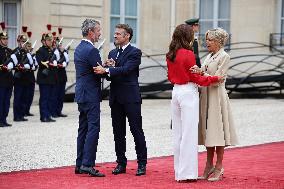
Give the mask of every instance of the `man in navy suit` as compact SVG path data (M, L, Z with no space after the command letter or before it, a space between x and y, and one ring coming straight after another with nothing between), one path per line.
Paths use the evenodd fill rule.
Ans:
M114 33L115 45L119 48L110 51L107 62L108 69L101 66L94 68L95 73L99 73L102 74L107 73L111 81L110 88L109 104L111 108L111 113L116 155L117 157L117 167L111 172L115 175L127 172L126 171L127 159L125 155L126 149L126 118L128 118L130 129L134 139L138 163L138 168L136 174L138 176L146 174L147 152L145 137L142 127L141 104L142 103L138 81L139 73L139 66L141 63L141 50L130 45L130 41L133 35L133 30L126 24L118 24Z
M78 105L78 109L80 113L79 118L79 124L77 142L77 157L76 161L75 174L88 174L95 177L103 177L106 176L94 168L100 129L100 114L101 88L101 75L95 74L92 68L101 63L101 58L98 49L94 47L94 42L98 41L101 34L100 22L92 19L86 19L82 24L81 30L82 30L83 39L76 48L74 54L74 60L76 72L76 77L75 100Z

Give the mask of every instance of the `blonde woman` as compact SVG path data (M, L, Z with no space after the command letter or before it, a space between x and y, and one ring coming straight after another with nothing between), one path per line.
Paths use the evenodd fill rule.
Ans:
M209 181L217 181L221 179L224 173L223 163L224 147L238 144L237 143L237 138L232 117L229 99L225 87L225 82L212 85L210 86L201 88L200 97L200 110L199 133L199 145L205 145L207 152L207 161L203 175L198 179L206 179ZM215 29L209 30L205 33L207 48L210 53L206 58L202 65L200 74L215 76L216 75L226 75L227 73L230 61L230 57L224 50L224 45L226 44L228 37L228 33L220 27ZM215 152L217 156L217 160L214 166L213 162ZM192 72L198 72L198 68L197 68Z

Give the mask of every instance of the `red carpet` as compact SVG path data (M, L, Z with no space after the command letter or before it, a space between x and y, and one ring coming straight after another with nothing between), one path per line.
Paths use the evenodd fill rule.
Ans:
M191 188L195 189L200 188L204 188L209 189L213 188L236 189L260 189L264 188L279 189L284 189L284 142L279 142L248 147L229 149L225 150L225 158L224 163L225 173L222 181L211 183L207 181L199 181L195 183L178 183L174 180L173 163L173 156L163 157L149 159L147 167L147 175L139 177L135 176L136 168L136 161L130 161L127 168L127 173L115 176L110 173L115 166L115 163L105 163L99 164L97 168L101 171L106 174L106 177L100 178L90 177L86 175L74 175L74 167L67 167L47 169L24 171L5 173L0 173L0 189L12 188L15 189L21 188L36 189L40 189L44 188L49 189L57 188L64 189L82 189L97 188L101 189L106 188L147 188L151 189L164 188ZM206 157L206 153L199 153L199 172L202 173Z

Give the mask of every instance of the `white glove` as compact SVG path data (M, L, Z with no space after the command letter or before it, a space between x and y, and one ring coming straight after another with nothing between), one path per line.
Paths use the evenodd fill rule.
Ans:
M29 68L30 70L30 65L29 64L25 64L24 67L24 68L28 70Z
M57 61L55 59L53 62L53 66L57 67L55 66L57 66Z
M67 65L68 64L64 61L62 64L62 68L63 66L65 68Z
M9 62L8 66L7 64L7 69L10 70L11 70L15 67L14 66L13 62Z
M35 56L33 57L34 61L34 65L37 66L38 66L38 63Z
M33 59L30 53L27 53L27 57L29 61L29 64L32 65L33 65Z
M58 62L60 58L60 54L58 49L57 48L54 52L54 54L56 55L56 59Z
M15 54L12 54L11 57L15 66L18 64L18 60Z
M67 63L70 61L69 58L69 56L67 52L62 53L64 54L65 59Z

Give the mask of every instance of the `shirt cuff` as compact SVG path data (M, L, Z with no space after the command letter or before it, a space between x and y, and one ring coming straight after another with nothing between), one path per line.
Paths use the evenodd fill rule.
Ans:
M109 68L106 68L105 70L108 76L110 76Z

